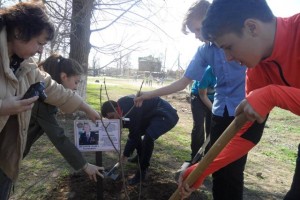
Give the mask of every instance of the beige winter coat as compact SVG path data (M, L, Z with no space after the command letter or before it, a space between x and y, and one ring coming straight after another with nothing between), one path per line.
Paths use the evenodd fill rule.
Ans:
M82 98L72 91L64 89L64 87L52 80L48 74L39 70L33 59L28 59L22 62L20 67L15 74L10 70L6 35L6 31L4 28L0 33L0 108L2 105L2 100L10 96L22 95L26 92L30 85L39 81L44 81L46 86L46 93L48 97L45 101L46 103L54 105L60 108L63 112L70 113L74 112L79 107L82 102ZM1 133L10 116L4 116L0 114L0 167L8 177L15 181L17 178L21 161L26 143L28 126L31 114L31 110L17 114L18 126L13 128L15 130L20 130L16 133L10 133L8 130L7 134Z

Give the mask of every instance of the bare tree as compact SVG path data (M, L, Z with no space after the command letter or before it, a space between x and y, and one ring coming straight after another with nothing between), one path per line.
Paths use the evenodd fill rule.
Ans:
M66 56L69 54L70 50L70 42L71 26L72 4L72 0L45 0L45 3L48 9L48 13L55 25L55 33L54 38L47 47L47 50L45 54L45 57L54 52L59 52L63 55Z
M117 0L109 1L77 0L73 0L72 7L71 29L70 40L70 57L75 59L85 66L87 72L88 68L88 59L91 48L100 53L100 54L113 55L113 59L108 63L114 63L120 67L120 71L124 71L123 65L128 68L129 62L129 55L133 52L141 48L142 41L131 40L129 43L127 38L132 38L129 36L124 35L121 40L114 44L110 44L102 46L98 45L91 45L90 40L91 33L96 33L100 34L103 30L110 28L114 25L116 26L121 24L126 25L132 25L134 24L143 27L143 22L144 20L151 24L150 18L145 15L140 15L136 9L148 10L148 12L152 14L147 5L140 0ZM81 89L81 95L85 94L85 85ZM136 18L140 18L139 22L136 21ZM107 22L105 23L99 23L101 22Z
M146 49L143 44L149 40L151 36L150 35L157 35L158 31L168 36L168 34L158 25L151 20L154 18L158 18L157 13L165 7L157 5L155 1L127 0L111 0L106 1L96 2L92 22L93 26L91 30L92 34L96 34L99 42L91 46L101 54L98 55L105 55L112 59L106 63L102 62L102 67L107 66L111 64L118 65L120 61L115 54L120 55L127 55L137 51L141 51ZM141 29L147 29L150 33L149 36L144 36L144 39L138 39L141 38L139 33L128 33L126 29L116 38L115 43L111 43L107 44L102 33L108 30L114 30L119 33L122 29L119 27L138 27ZM163 5L164 5L164 1L158 1ZM120 59L124 56L121 56Z
M155 1L129 0L90 0L86 1L82 0L42 0L47 7L49 16L55 24L56 30L54 39L46 48L43 58L54 52L58 52L64 55L69 55L82 63L88 63L85 57L89 57L76 54L70 49L70 45L75 41L82 43L86 43L81 50L86 52L88 56L90 47L100 53L97 55L113 55L117 52L118 54L127 55L131 52L142 50L142 45L147 39L146 37L143 41L129 40L129 38L134 38L134 36L125 33L113 43L107 44L103 43L99 44L88 44L90 39L90 34L97 34L101 39L101 32L108 29L114 28L118 29L118 26L138 26L145 29L149 29L149 31L156 31L145 24L150 24L154 27L163 32L161 28L151 21L151 18L155 17L161 8L159 6L157 10L151 8L157 7L155 5ZM17 3L19 0L0 0L0 6L7 4ZM117 58L114 58L107 63L118 62ZM80 30L80 26L85 27ZM77 50L79 46L74 48Z
M86 72L88 71L88 61L89 55L91 48L90 41L89 43L91 33L90 28L94 0L73 0L72 7L71 29L70 40L70 52L69 57L74 59L83 65ZM79 88L79 94L85 98L86 84L81 84L81 88ZM86 82L86 76L83 81Z
M90 29L91 19L93 8L93 4L94 0L73 0L72 9L71 31L70 40L70 57L75 59L77 60L82 64L87 67L88 65L88 57L90 52L91 46L89 41L90 39L91 30Z
M51 42L50 47L50 53L56 52L59 51L64 53L69 52L70 34L71 25L70 21L72 8L71 1L67 0L65 1L56 2L52 1L47 1L48 9L51 9L51 13L50 11L49 14L51 18L54 22L56 26L56 30L53 41Z
M96 52L93 56L92 60L90 65L91 65L93 71L93 75L98 74L99 74L100 70L98 66L100 66L100 61L97 55L98 53ZM96 74L96 70L98 70L97 72Z
M44 47L44 51L39 59L44 59L54 52L58 52L64 56L68 56L80 62L84 67L87 72L90 53L91 48L95 52L98 60L103 56L107 56L111 59L101 62L100 68L104 68L112 64L118 64L122 70L130 67L130 55L134 52L144 50L143 43L149 38L139 39L130 33L127 33L125 29L122 35L118 36L114 42L103 42L103 37L102 32L109 29L118 31L120 26L126 27L139 27L142 29L147 29L154 32L158 30L162 32L164 31L151 20L152 17L156 17L158 11L162 8L152 9L157 1L147 0L61 0L40 0L45 3L49 15L55 26L55 31L54 40ZM7 6L20 2L20 0L0 0L0 7ZM96 34L100 42L90 43L91 34ZM85 86L81 91L81 95L85 94ZM149 24L154 28L150 28L144 24Z

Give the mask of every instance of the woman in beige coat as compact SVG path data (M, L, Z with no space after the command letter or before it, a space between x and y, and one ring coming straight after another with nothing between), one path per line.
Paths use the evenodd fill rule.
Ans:
M64 89L64 87L52 80L48 74L39 70L36 64L31 57L37 53L41 53L45 44L54 37L54 27L45 13L43 4L35 2L20 3L2 10L0 10L0 97L0 199L8 199L11 186L18 176L19 168L23 153L26 143L28 126L31 114L31 108L38 97L34 97L22 100L24 94L31 84L41 81L45 82L47 98L44 102L56 106L64 112L71 113L77 110L83 110L87 115L87 117L94 121L101 118L98 113L82 100L82 98L72 91Z

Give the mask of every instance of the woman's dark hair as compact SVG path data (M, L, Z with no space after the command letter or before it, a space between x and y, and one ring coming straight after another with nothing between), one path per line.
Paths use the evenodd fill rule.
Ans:
M39 64L39 68L49 73L53 80L55 80L57 83L61 84L60 74L63 72L69 77L69 76L73 76L80 75L84 74L84 70L82 66L76 60L69 58L65 58L58 54L53 54L44 61Z
M107 113L114 112L115 112L116 109L117 111L118 106L117 102L110 100L105 102L104 102L101 108L101 115L105 118L107 117Z
M47 40L52 40L54 36L54 26L47 15L45 10L45 6L41 2L35 1L31 1L29 2L22 2L10 7L4 8L0 10L0 31L5 25L9 42L10 41L15 38L24 41L28 41L34 37L39 36L45 30L47 34Z

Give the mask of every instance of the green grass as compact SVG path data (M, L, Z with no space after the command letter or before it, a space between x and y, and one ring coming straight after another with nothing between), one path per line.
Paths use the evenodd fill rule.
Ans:
M182 126L176 126L171 130L167 133L165 134L156 141L156 152L160 152L156 155L161 158L165 156L163 155L169 156L177 160L182 160L182 161L186 160L190 158L190 138L189 134L186 134L186 132ZM177 146L176 147L176 148L173 147Z
M271 158L276 159L279 161L284 162L294 163L296 159L297 155L295 151L293 150L291 150L285 147L275 147L277 148L273 148L270 150L269 151L267 150L261 153Z
M297 153L296 149L299 142L300 127L299 126L300 118L288 111L277 108L274 108L271 113L269 118L266 124L270 127L265 129L264 134L259 144L264 146L262 153L268 157L275 159L281 162L287 162L292 164L295 163L296 153Z
M103 104L108 98L111 100L115 100L115 101L122 96L130 94L136 94L139 89L138 87L134 88L132 85L128 84L125 82L120 85L116 85L118 80L112 79L110 79L114 81L112 82L108 82L110 81L106 80L107 84L106 87L102 82L102 84L90 82L87 86L87 103L94 107L92 108L99 109L102 102ZM101 97L100 99L100 95L101 93Z

